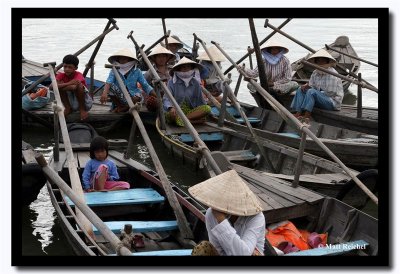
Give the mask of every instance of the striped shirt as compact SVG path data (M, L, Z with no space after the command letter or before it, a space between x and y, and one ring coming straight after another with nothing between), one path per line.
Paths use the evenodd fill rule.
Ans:
M290 63L288 59L283 55L276 65L272 65L263 59L267 78L269 82L273 82L274 84L273 89L276 90L283 91L286 89L286 85L291 81L292 75L292 71ZM258 66L253 70L246 68L245 71L251 78L255 78L259 76Z
M334 104L335 110L340 110L344 94L342 82L338 77L319 71L315 69L312 74L309 81L309 85L313 88L319 91L329 97L330 97ZM329 71L337 73L337 71L332 67L328 68Z

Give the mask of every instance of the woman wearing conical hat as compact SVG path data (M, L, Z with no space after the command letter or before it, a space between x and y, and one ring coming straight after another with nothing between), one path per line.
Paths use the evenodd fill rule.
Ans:
M284 55L290 51L280 40L271 39L261 48L261 52L264 62L266 75L268 82L269 89L272 94L285 94L295 90L298 86L297 82L291 80L292 78L292 72L291 65L289 59ZM248 87L251 93L259 105L263 106L265 104L261 102L265 101L264 100L249 82ZM258 66L253 70L246 68L245 70L249 78L255 78L259 76Z
M133 102L136 103L143 101L142 91L138 87L138 82L146 94L156 95L152 87L147 82L140 69L136 67L138 61L134 53L129 49L125 48L120 50L113 54L108 59L109 63L113 64L118 66L118 71L130 95ZM113 103L112 110L114 112L124 112L128 110L129 106L118 82L113 70L111 70L106 81L105 87L100 100L102 104L106 103L109 95Z
M176 39L173 37L169 36L167 39L168 44L166 48L172 52L175 56L175 59L170 61L169 64L170 65L172 66L176 64L180 60L180 56L178 52L179 49L183 48L183 43L178 40L180 39L176 36L174 36L178 39Z
M344 94L341 80L337 77L317 69L315 69L312 74L308 83L305 84L298 88L291 104L291 108L296 112L295 116L300 119L310 119L314 107L316 107L328 110L340 110ZM332 67L336 65L336 61L326 50L321 49L309 57L308 61L324 68L332 72L338 72Z
M203 69L201 65L185 57L184 57L169 71L172 77L168 82L168 87L176 101L186 116L192 124L204 123L207 115L211 112L211 108L205 102L199 81L196 77L196 68L200 70ZM174 123L179 126L184 126L183 120L178 116L175 108L168 97L169 96L163 95L163 106L166 113L166 121L169 123Z
M217 101L222 102L223 82L220 78L216 69L207 53L208 52L204 52L197 57L198 61L200 59L199 64L203 65L203 69L200 73L200 76L204 84L204 86L213 96ZM208 49L212 59L216 62L219 68L222 69L221 62L225 60L225 58L215 45L211 45Z
M168 62L175 60L175 55L170 51L161 45L157 45L151 52L148 56L149 59L152 63L154 68L161 80L166 84L171 77L169 71ZM157 98L153 96L149 96L146 94L144 94L144 101L145 99L147 109L151 111L156 111L158 107L158 103ZM156 88L152 81L156 79L149 68L144 75L147 82L151 84ZM163 97L163 91L161 88L160 92Z
M206 226L208 232L209 244L202 243L194 248L192 255L205 255L210 253L204 252L203 247L208 248L215 251L211 255L263 255L265 240L265 219L260 202L256 195L251 191L234 169L221 174L189 188L189 192L195 199L209 207L206 212L205 218Z

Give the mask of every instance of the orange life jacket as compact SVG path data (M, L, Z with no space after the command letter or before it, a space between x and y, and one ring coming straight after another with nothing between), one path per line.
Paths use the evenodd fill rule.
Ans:
M270 245L277 247L281 243L286 241L291 243L301 250L306 250L311 248L308 243L308 237L310 234L310 232L303 230L298 230L292 222L288 221L279 226L272 230L266 229L266 234L265 238L272 244ZM327 241L327 233L319 234L322 240L322 244L326 245Z

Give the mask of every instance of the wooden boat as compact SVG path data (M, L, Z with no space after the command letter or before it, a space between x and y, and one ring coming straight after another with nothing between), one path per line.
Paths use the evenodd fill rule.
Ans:
M313 109L312 117L317 122L333 126L365 133L373 135L378 135L378 108L366 107L361 107L361 116L357 116L357 107L352 105L347 105L344 100L340 111L333 111L316 108ZM334 67L339 74L352 78L349 73L357 74L360 68L360 62L359 60L328 49L327 51L336 59L339 66ZM300 84L303 84L308 81L315 68L302 64L301 61L305 60L311 56L311 53L292 63L292 69L294 73L292 79ZM351 44L350 44L348 36L339 36L329 47L349 55L358 56ZM293 98L294 92L290 94L279 95L277 99L287 108L289 109ZM346 91L351 83L345 80L342 80L345 96L347 95Z
M254 140L249 134L226 127L218 127L216 123L207 122L203 125L194 125L195 129L211 151L220 151L224 154L228 161L252 168L267 173L263 174L291 181L294 177L296 163L298 154L298 150L280 143L275 142L261 136L259 136L261 143L265 150L268 157L274 166L275 172L271 170L266 161L262 158L257 145ZM356 187L349 189L346 185L353 185L350 175L349 177L340 166L332 161L305 152L302 162L300 181L301 185L327 195L334 197L340 196L344 199L346 195L352 192L351 196L358 196L357 200L354 200L351 205L361 208L366 204L368 198L361 190ZM213 176L214 174L210 167L206 166L202 156L193 141L193 139L185 128L175 126L167 124L165 131L160 128L159 120L157 119L156 126L157 130L161 137L162 141L171 152L181 158L183 163L194 164L196 169L200 168L205 172L207 176ZM377 170L374 169L361 172L354 170L351 171L356 175L372 190L376 192L377 174Z
M346 36L339 36L333 43L328 46L342 53L339 53L330 49L323 48L326 50L336 59L338 65L342 67L337 66L336 69L339 74L346 76L351 72L357 75L358 71L359 71L361 62L358 59L352 58L346 55L342 54L343 53L358 57L356 52L349 41L349 38ZM293 76L294 80L296 79L300 79L304 82L308 81L311 75L314 70L314 68L308 66L301 63L302 60L307 60L312 54L311 52L304 57L292 63L291 66L294 73ZM351 83L347 81L343 80L343 90L346 92Z
M108 111L110 110L111 102L104 104L100 104L100 97L104 86L104 82L99 80L94 79L93 86L93 105L88 118L85 122L90 124L101 134L112 131L122 124L132 121L131 115L128 113L115 113ZM52 107L52 103L54 99L54 95L51 91L51 100L45 107L38 109L27 111L22 109L22 126L36 126L40 125L52 129L54 116ZM35 81L44 75L48 73L48 68L39 63L26 59L22 59L22 88L29 81ZM154 125L155 121L156 113L147 110L146 106L142 105L139 113L142 119L145 124ZM74 112L67 116L65 120L69 123L80 122L80 117L79 112ZM51 84L50 77L43 84L47 86ZM92 79L86 76L86 82L90 85Z
M27 143L22 140L22 148L21 146L22 154L22 170L21 187L22 201L24 205L28 205L34 201L35 201L40 191L45 184L46 178L43 173L41 167L37 163L35 159L35 154L34 149L31 145Z
M357 169L376 168L378 163L378 136L372 135L368 135L364 133L311 121L309 129L345 164ZM241 103L241 107L252 124L257 135L269 140L281 143L294 148L299 148L301 138L301 134L295 129L290 126L277 112L244 103ZM244 124L243 120L237 110L232 106L228 106L227 110L231 115L237 119L238 123L234 123L229 121L225 121L224 125L237 131L250 134L248 129ZM331 159L328 154L321 149L309 136L306 141L305 150L309 153L329 159ZM213 106L212 113L214 117L219 117L219 112L217 108Z

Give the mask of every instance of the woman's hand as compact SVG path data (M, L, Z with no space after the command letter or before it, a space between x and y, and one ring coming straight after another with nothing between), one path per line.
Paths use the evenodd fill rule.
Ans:
M101 104L105 104L107 102L108 98L108 93L105 91L104 90L100 98L100 100Z
M225 220L228 215L224 213L214 209L212 209L212 212L218 223L220 223Z

